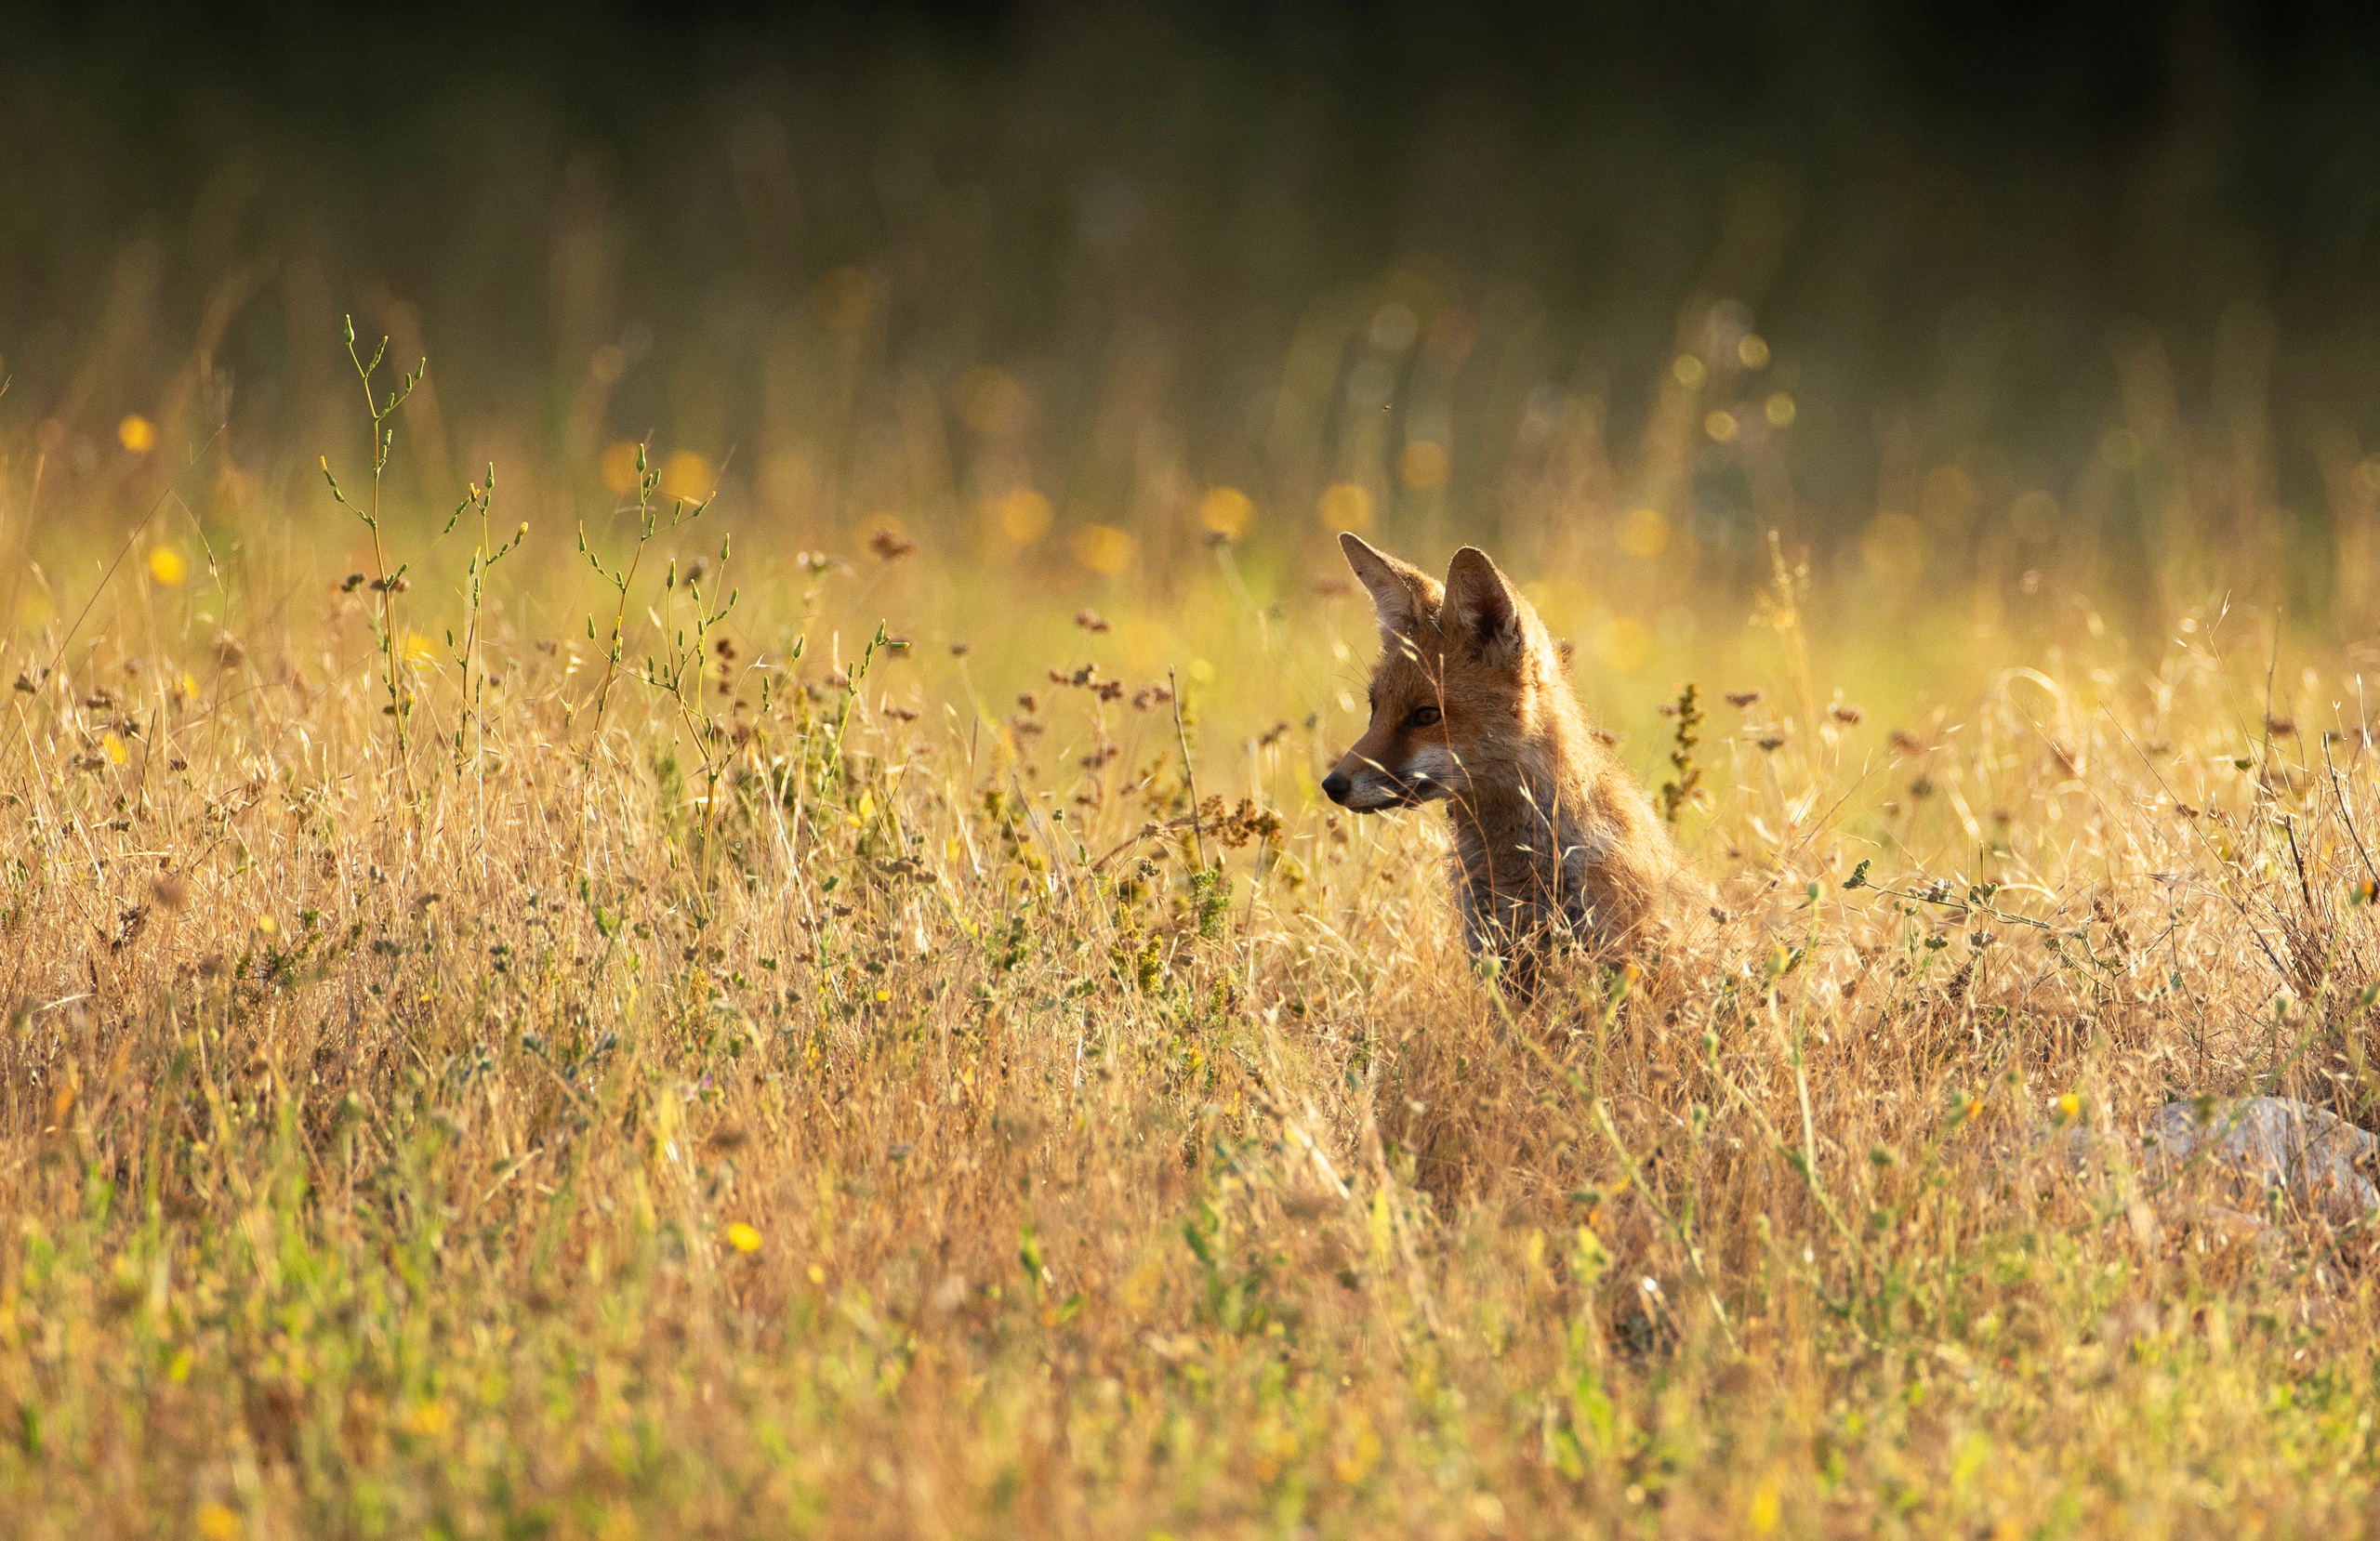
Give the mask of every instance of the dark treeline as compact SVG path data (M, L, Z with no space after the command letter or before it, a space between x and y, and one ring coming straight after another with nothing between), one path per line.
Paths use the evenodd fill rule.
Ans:
M1930 466L1990 449L1987 504L2038 484L2064 495L2113 425L2163 415L2208 454L2254 425L2256 496L2307 522L2340 517L2339 474L2380 442L2380 50L2369 27L2274 6L1766 5L1356 5L395 7L361 21L321 7L84 6L0 18L0 363L15 379L0 417L99 434L129 404L171 401L196 357L246 440L301 446L343 430L324 320L349 310L436 356L450 418L499 422L549 454L579 454L590 430L756 446L806 434L824 407L795 364L784 318L831 310L838 270L872 274L884 414L906 378L945 388L988 362L1035 382L1043 480L1075 486L1106 413L1165 423L1192 475L1302 495L1315 476L1276 464L1282 366L1322 297L1400 273L1445 305L1527 335L1512 401L1550 386L1594 402L1616 461L1649 429L1668 360L1718 306L1765 337L1803 409L1785 455L1812 531L1858 528ZM1459 416L1453 496L1493 500L1516 412ZM633 363L588 428L579 380L607 344Z

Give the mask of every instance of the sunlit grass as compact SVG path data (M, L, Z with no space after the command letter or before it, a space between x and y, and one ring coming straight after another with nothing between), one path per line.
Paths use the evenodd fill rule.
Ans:
M1813 573L1785 539L1756 583L1695 578L1686 539L1649 507L1511 566L1577 653L1574 677L1722 895L1665 955L1580 967L1544 1006L1514 1017L1461 954L1434 820L1339 815L1314 784L1360 724L1371 615L1302 543L1234 547L1273 513L1217 484L1183 517L1222 542L1168 567L1122 525L1068 520L1030 487L1005 489L966 533L873 520L840 550L793 553L711 494L711 463L629 447L599 467L621 509L505 547L506 494L430 524L398 518L371 573L310 491L206 524L161 509L116 546L50 526L7 644L0 1135L0 1511L11 1534L1302 1534L2307 1532L2367 1512L2374 1312L2363 1229L2207 1205L2141 1177L2132 1134L2167 1097L2281 1090L2371 1121L2369 839L2380 823L2353 662L2240 610L2161 613L2035 570L1916 595L1890 586L1903 548ZM1372 524L1372 494L1331 483L1311 530ZM1705 718L1689 747L1661 710L1690 679Z

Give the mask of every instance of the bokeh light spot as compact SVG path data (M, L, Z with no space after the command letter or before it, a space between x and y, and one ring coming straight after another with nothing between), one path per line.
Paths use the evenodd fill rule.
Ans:
M600 470L604 485L615 494L626 496L634 494L638 485L640 445L634 441L621 439L606 446L600 458Z
M990 438L1005 438L1017 432L1026 423L1029 403L1025 389L1011 374L992 366L978 366L962 376L955 392L955 404L963 423L979 433Z
M1400 478L1408 487L1420 491L1434 491L1446 486L1450 469L1450 457L1445 446L1431 441L1418 440L1408 444L1399 456L1398 468Z
M1673 359L1671 374L1678 383L1689 389L1699 389L1707 377L1707 367L1699 358L1690 354L1682 354Z
M703 456L689 451L681 451L671 454L663 464L659 486L664 496L693 502L705 500L714 494L716 482L714 469Z
M1739 431L1739 421L1732 413L1723 410L1715 410L1707 415L1704 423L1705 431L1712 441L1723 443L1733 441Z
M1255 513L1254 504L1245 494L1233 486L1218 486L1208 491L1201 500L1198 510L1199 522L1209 531L1235 539L1243 535L1252 523Z
M1613 617L1598 629L1595 636L1595 654L1606 666L1620 672L1632 672L1644 665L1649 656L1651 638L1648 628L1641 622L1630 617Z
M1020 546L1032 544L1047 534L1053 521L1053 510L1049 498L1032 488L1017 488L1005 494L993 505L994 519L1000 532L1007 539Z
M1797 404L1790 394L1780 391L1770 394L1764 406L1764 415L1772 427L1781 428L1791 426L1797 418Z
M156 431L154 425L142 415L130 414L122 418L117 428L119 441L125 449L136 454L146 454L155 446Z
M1374 501L1368 490L1358 482L1342 481L1331 485L1323 492L1318 502L1319 516L1326 526L1334 531L1368 532L1372 526L1374 516Z
M1112 526L1092 524L1077 531L1071 541L1073 553L1080 564L1096 573L1111 576L1122 572L1131 561L1136 549L1136 542L1129 533Z
M1771 355L1769 344L1756 334L1747 334L1737 344L1737 354L1739 362L1747 370L1757 370L1763 368L1769 362Z
M1660 511L1648 507L1638 507L1628 512L1621 520L1619 534L1619 544L1624 554L1647 560L1660 556L1669 545L1671 533L1668 520Z

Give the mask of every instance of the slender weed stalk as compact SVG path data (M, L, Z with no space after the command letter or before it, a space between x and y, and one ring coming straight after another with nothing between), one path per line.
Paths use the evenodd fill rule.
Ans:
M466 516L478 517L479 535L467 566L465 595L466 611L464 635L458 642L451 626L445 638L456 666L460 705L453 739L457 770L463 769L475 752L484 752L485 727L484 696L486 675L483 652L483 614L486 575L496 564L518 550L528 533L529 524L522 520L509 539L496 545L489 528L496 485L495 466L490 463L484 484L470 484L442 534L450 533Z
M416 801L404 728L415 701L407 684L409 656L397 625L396 596L409 587L404 563L390 572L383 533L382 494L385 474L392 454L396 413L405 404L428 371L426 357L415 371L402 374L384 397L377 393L373 377L386 357L390 339L383 336L367 363L359 351L351 314L344 322L344 342L363 389L371 425L370 489L365 504L352 503L342 490L324 455L319 461L335 501L356 515L371 534L375 569L369 586L377 599L375 636L383 660L386 700L381 711L390 718L395 757L409 804Z
M705 588L708 564L698 560L681 580L674 557L664 578L664 616L682 588L691 608L691 623L665 629L661 652L644 658L640 678L665 697L700 757L704 787L702 831L706 861L712 834L718 788L736 753L748 737L749 728L735 721L734 710L724 714L714 709L705 691L714 654L713 634L737 607L741 590L731 588L725 600L715 603ZM731 641L722 636L716 643L718 690L723 698L734 699L736 657ZM722 580L732 556L732 535L720 545L717 572Z
M600 738L612 688L617 678L624 654L625 620L629 595L648 547L658 536L676 530L700 518L709 506L708 498L690 504L682 498L673 499L666 522L654 499L661 476L650 464L649 445L639 444L636 463L637 493L635 545L628 561L618 568L607 568L588 543L583 523L578 532L578 548L595 573L615 590L616 600L606 648L605 670L596 693L594 720L589 732L589 754ZM598 639L594 618L588 617L588 639Z
M450 533L466 516L476 514L480 528L466 573L464 635L458 642L451 626L444 635L457 671L458 711L452 740L456 773L469 770L473 781L474 816L482 836L481 850L485 851L486 687L487 676L483 654L484 604L487 574L497 563L519 550L530 530L523 520L509 540L496 544L490 529L496 472L491 462L484 483L469 485L442 534Z

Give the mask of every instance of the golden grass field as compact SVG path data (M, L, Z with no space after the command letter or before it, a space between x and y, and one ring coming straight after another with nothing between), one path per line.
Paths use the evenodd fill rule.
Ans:
M3 548L74 551L15 573L0 780L0 1531L13 1536L1377 1535L2348 1534L2374 1506L2373 1238L2273 1200L2260 1224L2145 1172L2134 1136L2169 1096L2289 1093L2370 1123L2379 794L2355 652L2213 587L2115 604L2054 560L1915 582L1884 522L1864 563L1808 566L1790 538L1744 579L1701 577L1619 516L1551 522L1501 560L1580 649L1575 678L1650 789L1689 775L1677 832L1725 907L1625 968L1576 968L1524 1010L1471 970L1446 897L1438 815L1340 816L1314 783L1358 729L1372 618L1335 573L1321 523L1244 572L1228 543L1142 575L1124 551L852 532L833 559L800 557L724 506L636 542L635 494L585 526L591 568L550 520L487 570L519 521L501 479L491 507L357 523L303 460L230 515L187 516L229 473L201 443L122 514L26 441L5 446ZM1388 532L1385 544L1440 565L1458 536ZM332 469L367 512L374 478L353 452ZM1683 747L1671 704L1689 680L1704 718ZM2102 1137L2080 1165L2058 1154L2076 1123Z

